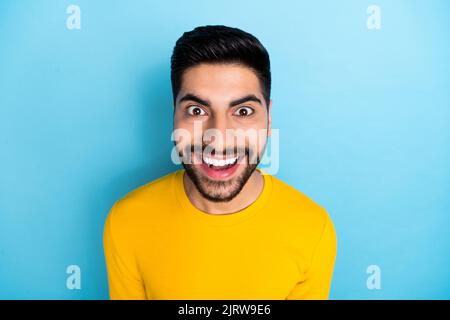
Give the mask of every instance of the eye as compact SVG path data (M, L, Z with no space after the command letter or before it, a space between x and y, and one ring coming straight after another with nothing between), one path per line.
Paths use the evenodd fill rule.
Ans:
M234 114L241 117L245 117L250 115L255 111L251 108L246 106L244 106L237 109Z
M187 109L188 114L194 116L201 116L206 115L206 113L201 107L194 105L190 106Z

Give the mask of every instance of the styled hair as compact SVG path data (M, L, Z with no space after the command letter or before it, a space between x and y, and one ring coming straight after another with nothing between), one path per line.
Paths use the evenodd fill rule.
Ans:
M181 86L183 73L189 68L202 63L222 64L223 63L234 63L243 65L254 71L259 80L263 96L268 107L270 99L271 83L270 61L268 52L256 37L246 32L239 29L220 25L208 25L197 27L191 31L184 33L177 41L171 57L171 80L174 105Z

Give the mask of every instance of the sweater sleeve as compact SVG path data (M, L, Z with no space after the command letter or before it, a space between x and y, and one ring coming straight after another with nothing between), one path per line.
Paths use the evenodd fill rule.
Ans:
M111 300L142 300L146 299L146 295L144 285L139 273L134 255L129 244L129 239L126 239L126 232L119 232L121 228L117 229L121 225L115 225L115 218L117 207L117 201L110 211L105 222L103 234L103 244L108 276L109 295Z
M303 281L296 284L296 285L286 298L288 300L298 300L303 299L308 300L326 300L329 298L329 294L337 250L337 242L335 230L332 221L324 209L325 215L325 220L321 237L314 250L311 259L309 267L305 272L305 276Z

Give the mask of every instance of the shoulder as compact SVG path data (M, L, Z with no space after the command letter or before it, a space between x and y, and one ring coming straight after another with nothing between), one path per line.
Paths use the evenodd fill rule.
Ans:
M271 176L273 188L273 196L276 201L285 204L288 212L293 211L297 213L309 214L313 213L317 215L316 219L323 220L327 214L323 206L299 189L291 185L272 175Z
M274 176L271 176L273 185L273 192L272 196L276 207L281 208L275 211L278 219L294 236L301 235L302 241L316 243L324 236L324 233L329 233L333 238L335 235L334 224L327 210L324 206L320 204L302 191L285 182Z
M114 203L110 210L107 219L107 223L110 219L112 221L109 223L124 228L134 229L151 218L154 218L156 214L166 211L164 207L169 207L173 202L173 180L177 172L176 170L160 177L132 190Z
M124 197L119 200L123 205L130 205L136 203L148 202L155 199L165 195L171 196L172 186L172 182L174 177L178 171L173 171L147 183L127 193Z

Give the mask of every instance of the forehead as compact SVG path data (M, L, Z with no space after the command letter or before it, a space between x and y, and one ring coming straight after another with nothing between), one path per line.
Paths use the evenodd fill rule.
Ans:
M205 98L212 100L231 100L237 97L250 94L254 94L262 99L262 94L259 80L254 71L246 66L231 63L229 64L200 64L187 69L183 75L181 88L179 94L179 98L185 93L193 93Z

